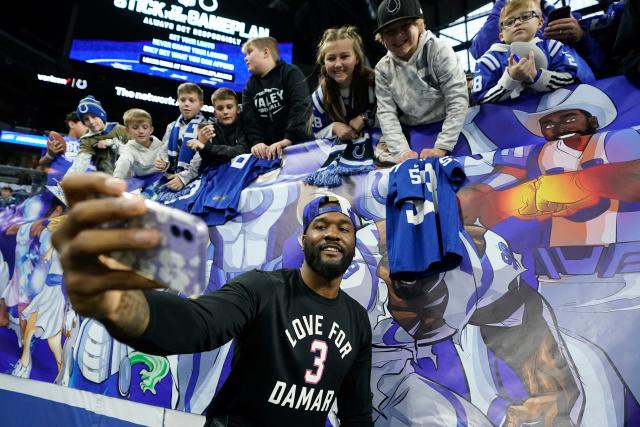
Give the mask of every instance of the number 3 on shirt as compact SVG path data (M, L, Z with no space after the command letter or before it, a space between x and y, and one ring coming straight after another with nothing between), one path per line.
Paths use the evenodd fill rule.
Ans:
M315 372L311 369L307 369L304 378L306 383L311 384L318 384L321 379L323 373L324 367L324 363L326 359L327 355L328 347L325 341L316 339L311 344L310 352L312 353L319 354L314 359Z

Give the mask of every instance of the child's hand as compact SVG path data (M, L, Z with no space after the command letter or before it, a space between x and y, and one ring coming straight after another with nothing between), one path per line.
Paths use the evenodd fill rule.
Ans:
M269 148L266 144L262 143L261 143L254 145L251 149L251 153L256 157L260 159L264 159L268 157L268 148Z
M358 136L357 132L350 126L340 122L333 122L333 133L341 140L349 140L356 139Z
M359 115L349 121L349 126L357 133L361 132L365 125L364 119L363 119L362 115Z
M272 160L278 158L282 158L284 148L292 144L292 140L284 139L277 142L268 147L267 151L267 155L268 159Z
M431 149L423 149L420 153L420 157L421 159L432 158L440 158L445 156L449 154L447 151L439 148L433 148Z
M216 136L215 130L213 126L214 125L209 124L199 129L197 134L198 140L199 141L203 144L204 144Z
M184 184L178 175L172 175L166 185L166 187L174 191L178 191L182 189L184 186Z
M51 131L48 136L47 145L47 150L52 157L58 154L64 154L66 150L66 143L61 135L55 131Z
M188 141L187 142L187 146L191 149L195 151L198 151L204 148L205 144L196 139L192 139Z
M418 153L412 150L410 150L401 154L399 157L398 163L401 163L409 159L417 159L418 157Z
M104 139L99 141L98 141L96 145L98 149L105 149L114 143L109 139Z
M166 170L169 164L168 162L164 160L159 158L160 159L156 159L154 163L154 167L160 171L162 171Z
M514 59L514 55L511 55L508 60L509 64L507 70L509 74L514 80L523 81L528 80L533 81L537 73L537 69L535 65L534 53L531 50L527 58L523 58L518 62Z

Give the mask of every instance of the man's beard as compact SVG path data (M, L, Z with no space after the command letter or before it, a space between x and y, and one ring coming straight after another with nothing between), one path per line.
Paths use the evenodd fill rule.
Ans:
M332 280L339 277L344 274L351 263L355 255L355 249L350 253L343 252L341 260L336 262L323 262L321 259L321 249L322 245L315 246L315 247L305 241L303 244L303 248L306 264L318 275L328 280Z

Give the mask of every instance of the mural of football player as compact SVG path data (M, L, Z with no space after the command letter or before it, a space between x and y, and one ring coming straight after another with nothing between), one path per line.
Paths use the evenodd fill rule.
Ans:
M627 412L633 412L638 406L637 399L640 394L640 377L635 373L636 357L623 333L611 333L611 329L640 322L640 265L635 261L640 250L640 174L640 135L635 128L600 131L614 122L617 112L610 98L600 90L588 85L580 85L573 91L562 89L542 97L535 113L514 112L519 121L533 134L545 137L547 143L498 151L493 156L494 169L488 174L473 178L475 182L458 192L465 224L481 224L504 236L515 252L520 253L527 271L523 276L525 282L545 296L554 310L559 324L567 334L590 341L604 350L604 355L611 359L630 390L626 397Z
M512 252L508 242L497 234L481 227L467 226L461 238L465 245L465 260L461 268L431 279L421 300L389 291L389 302L370 303L368 290L395 285L388 279L385 257L370 249L375 259L383 259L377 275L386 279L377 286L368 282L350 283L348 279L343 284L344 290L368 308L374 331L374 361L372 375L372 388L378 416L376 425L399 423L405 425L500 425L506 420L518 423L539 419L559 424L588 419L596 425L621 425L624 421L624 387L604 354L594 345L581 339L561 334L546 301L521 280L525 271L520 256ZM384 211L389 169L373 171L365 177L354 177L333 191L351 199L360 217L377 221L378 230L371 233L380 244L379 253L385 253ZM475 159L468 168L486 172L486 166L476 165ZM422 317L426 326L421 332L417 318ZM358 232L358 240L367 227ZM521 339L529 335L533 341ZM573 362L572 354L580 356Z
M363 177L353 177L333 192L351 198L362 223L357 232L357 254L342 283L341 288L367 308L374 332L372 379L376 425L447 425L485 426L541 420L559 425L581 418L583 403L581 384L577 379L576 370L545 302L529 287L520 284L518 280L524 269L503 238L489 231L485 237L476 231L475 236L483 242L481 250L468 233L462 235L466 250L465 267L418 283L403 284L421 289L416 293L399 290L400 283L389 280L386 256L385 224L382 220L388 170L380 170ZM299 205L325 190L305 186L300 191ZM291 262L295 252L290 248L285 254L285 262ZM367 274L362 273L373 268L377 271ZM530 336L525 344L522 336Z

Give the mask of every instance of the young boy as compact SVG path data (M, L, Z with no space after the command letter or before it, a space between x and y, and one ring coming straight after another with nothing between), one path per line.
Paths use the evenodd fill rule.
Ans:
M276 39L269 37L249 39L241 48L245 55L245 63L252 76L245 86L242 97L248 139L252 154L259 158L273 159L281 156L284 148L292 144L312 139L307 133L307 121L310 111L309 91L302 72L296 66L280 61Z
M538 1L530 0L513 0L505 5L500 14L500 40L504 43L496 43L478 60L474 74L471 96L478 103L489 103L517 97L523 92L547 92L578 82L577 75L578 68L575 59L561 42L554 40L542 40L536 37L537 31L542 27L544 22ZM530 43L531 49L526 57L519 58L511 50L511 45L516 42ZM538 61L536 61L534 51L538 51ZM542 60L548 65L537 63Z
M119 157L116 163L113 177L124 179L133 176L145 176L160 172L165 169L155 161L160 158L165 146L162 141L152 135L154 129L152 123L152 119L149 113L144 110L135 108L126 111L122 117L128 133L132 139L125 145L121 148Z
M203 105L203 90L195 83L181 83L177 89L178 104L180 115L177 120L168 125L162 141L166 148L161 158L157 159L156 167L162 170L166 169L169 175L168 188L175 191L179 191L191 180L197 175L197 166L194 170L190 163L196 151L188 147L187 141L197 138L198 125L207 120L200 112Z
M77 157L71 166L66 173L84 173L92 161L97 171L112 174L120 146L126 143L128 139L125 127L115 122L107 122L107 114L100 102L92 96L88 96L81 100L75 112L89 130L80 137L80 144Z
M215 166L229 161L239 155L250 151L241 114L237 96L234 91L227 88L220 88L215 91L211 97L216 123L206 125L198 131L198 139L187 142L191 148L198 151L199 156L193 156L202 158L199 168L200 172L208 166Z
M0 191L0 210L10 206L17 204L18 200L13 196L13 189L8 186L4 186Z
M65 123L69 131L68 134L69 137L79 140L86 132L87 134L88 128L84 124L75 111L68 113L65 117Z
M444 120L433 149L423 149L420 154L421 158L445 156L453 150L463 126L468 106L468 95L465 74L453 50L448 43L440 40L425 28L423 13L418 0L384 0L378 8L378 27L375 32L377 41L381 42L389 52L375 66L375 79L377 103L377 113L385 143L377 147L379 161L400 163L409 158L417 158L418 154L412 149L402 131L401 124L410 125L426 124Z
M89 131L88 129L80 119L75 111L68 113L65 117L65 123L68 129L69 141L65 140L58 132L50 132L47 143L47 147L42 158L39 161L38 166L46 168L50 166L57 156L62 156L70 162L74 161L77 155L79 146L79 138Z

